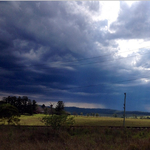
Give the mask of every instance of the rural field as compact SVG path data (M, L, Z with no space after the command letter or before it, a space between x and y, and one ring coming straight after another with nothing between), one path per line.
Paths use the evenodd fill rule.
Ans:
M75 121L75 126L122 126L123 124L123 118L106 117L96 117L88 116L90 117L84 116L76 116L78 117L74 117ZM19 118L21 119L20 121L20 125L28 125L32 126L31 125L35 126L40 125L45 125L39 120L42 120L40 119L46 115L43 114L35 114L37 115L29 116L23 115ZM140 119L126 118L126 122L125 124L126 126L137 127L150 127L150 119Z
M21 116L20 126L14 126L0 125L0 150L28 150L26 149L33 150L91 150L109 150L113 149L118 150L150 150L150 128L143 129L127 128L110 128L107 126L122 126L123 122L123 118L99 117L89 117L81 116L75 117L75 121L76 121L74 126L79 126L81 127L64 128L58 129L60 130L55 130L49 127L44 126L39 120L45 115L37 114L39 115L27 116ZM150 127L150 119L131 119L127 118L126 121L126 126L140 126L138 127L144 126ZM41 127L37 127L38 124ZM100 126L106 126L104 127L98 127ZM28 127L25 125L29 125Z

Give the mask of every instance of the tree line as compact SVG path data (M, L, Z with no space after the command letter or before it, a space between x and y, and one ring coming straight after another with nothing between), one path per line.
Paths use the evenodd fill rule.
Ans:
M22 114L28 114L32 115L32 114L36 113L36 105L37 105L35 100L31 100L26 96L21 97L19 96L20 97L13 96L9 96L7 97L3 97L3 98L0 102L0 104L9 104L17 108L19 113Z
M0 123L1 121L4 125L6 120L8 123L9 124L19 125L19 124L20 118L19 120L20 115L24 114L28 114L33 115L31 114L36 113L37 105L35 100L31 100L26 96L21 97L11 96L7 96L9 97L4 97L3 100L0 101ZM51 114L52 115L47 115L43 117L41 121L47 126L49 126L49 125L54 129L58 129L61 127L66 127L70 126L74 124L74 118L72 117L68 117L69 114L68 113L64 111L64 105L63 101L58 101L56 106L54 109L52 104L51 106L50 104L50 110L49 114ZM43 104L42 107L44 109L48 108Z

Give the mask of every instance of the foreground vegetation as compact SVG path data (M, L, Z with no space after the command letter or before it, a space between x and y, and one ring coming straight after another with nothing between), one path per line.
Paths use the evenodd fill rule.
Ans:
M101 150L99 149L108 150L114 149L117 150L150 150L150 129L146 129L140 130L132 128L126 129L128 128L109 128L108 126L121 126L123 122L122 118L105 117L79 116L75 117L75 122L74 126L85 126L83 127L74 127L68 128L70 127L56 129L49 127L44 126L44 123L41 122L41 119L47 115L41 114L37 114L32 116L22 115L20 118L20 126L10 126L0 125L0 149L5 150L17 150L19 149L24 150L28 149L33 150L53 150L53 149L57 150L61 149L62 150ZM150 119L136 119L126 118L126 126L150 126ZM42 125L41 127L37 127L34 125ZM31 125L28 127L22 126L24 125ZM107 127L98 127L100 126L105 126Z
M32 150L67 150L101 150L99 149L108 150L114 149L117 150L149 150L150 148L150 130L148 129L143 130L131 129L111 129L107 127L83 127L67 129L53 130L52 128L48 127L32 127L14 126L10 126L9 128L6 126L0 126L0 149L5 150L20 150L18 149L25 150L29 149Z

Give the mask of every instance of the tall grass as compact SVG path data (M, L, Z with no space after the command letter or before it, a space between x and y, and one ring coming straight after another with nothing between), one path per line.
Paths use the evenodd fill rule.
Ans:
M118 150L149 150L150 148L150 130L125 129L112 129L105 127L106 128L94 127L88 127L72 128L68 130L66 129L62 129L55 131L48 127L36 127L10 126L8 129L8 126L0 126L0 150L28 150L26 149L33 150L87 150L109 150L113 149Z

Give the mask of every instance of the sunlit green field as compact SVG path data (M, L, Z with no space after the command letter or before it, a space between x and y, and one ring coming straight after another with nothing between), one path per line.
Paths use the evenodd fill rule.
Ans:
M96 117L88 116L90 117L84 116L78 116L76 117L75 118L75 126L122 126L123 124L123 118L104 117ZM39 120L42 120L40 119L46 115L43 114L37 114L32 116L28 116L22 115L20 118L20 125L45 125ZM132 127L137 126L141 127L142 126L144 127L145 126L149 127L150 125L150 119L139 119L127 118L125 124L126 126L130 126Z

